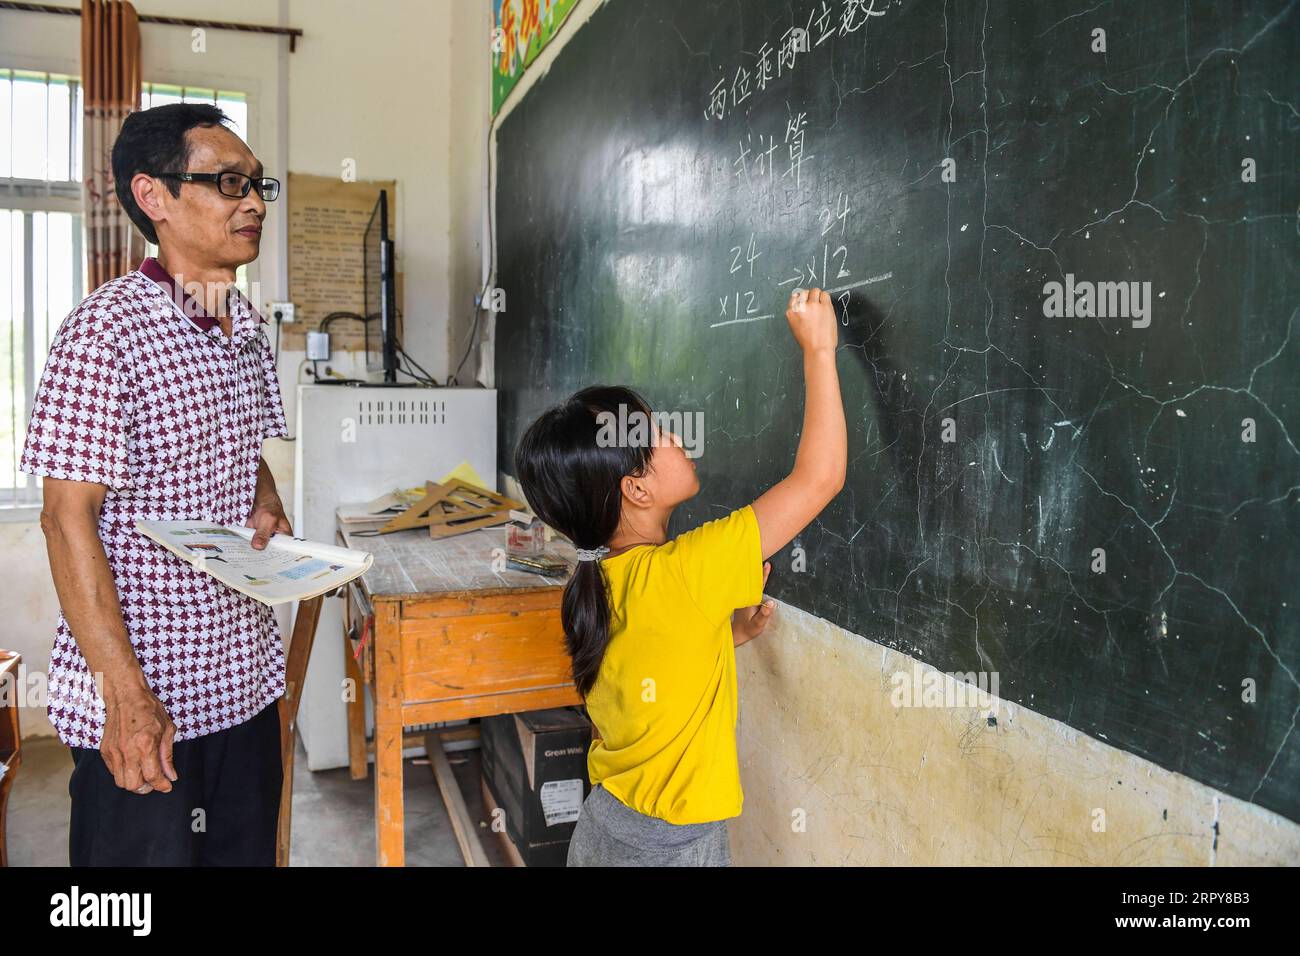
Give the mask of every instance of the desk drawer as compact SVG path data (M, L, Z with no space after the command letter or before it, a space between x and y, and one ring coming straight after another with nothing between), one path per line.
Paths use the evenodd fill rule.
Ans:
M403 609L402 636L404 699L408 702L441 700L572 685L569 658L565 649L558 590L537 593L493 596L426 602Z

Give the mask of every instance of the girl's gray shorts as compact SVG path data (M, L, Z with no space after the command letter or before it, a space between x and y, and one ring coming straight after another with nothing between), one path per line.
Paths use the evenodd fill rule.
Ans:
M567 866L731 866L731 860L726 820L680 825L642 814L626 806L598 783L583 803L567 855Z

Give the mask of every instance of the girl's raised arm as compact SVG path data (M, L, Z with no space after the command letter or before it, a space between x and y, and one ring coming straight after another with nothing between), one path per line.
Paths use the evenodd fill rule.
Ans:
M782 549L826 507L844 485L847 465L847 431L835 360L838 337L838 322L830 295L819 289L794 291L785 313L791 330L802 350L805 385L805 411L800 441L791 473L755 500L752 505L758 522L764 561Z

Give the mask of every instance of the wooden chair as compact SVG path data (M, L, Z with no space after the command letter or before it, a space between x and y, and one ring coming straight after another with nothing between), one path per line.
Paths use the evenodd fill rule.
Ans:
M5 823L8 796L21 763L21 741L19 721L19 705L24 690L17 684L21 659L17 653L0 649L0 774L0 833L0 867L8 867Z

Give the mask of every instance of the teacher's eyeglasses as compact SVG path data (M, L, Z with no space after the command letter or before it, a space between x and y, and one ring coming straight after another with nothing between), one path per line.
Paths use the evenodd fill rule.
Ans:
M161 178L171 178L186 182L211 182L216 184L219 192L223 195L232 198L244 198L255 185L262 200L268 202L277 200L280 189L280 183L277 179L266 177L253 177L237 172L228 171L219 173L166 173L156 174Z

